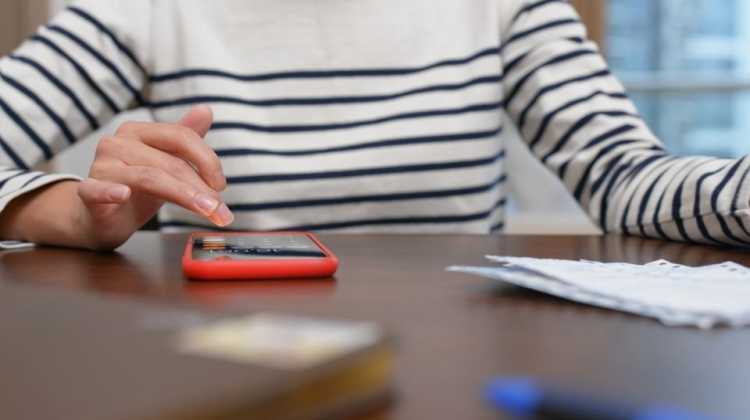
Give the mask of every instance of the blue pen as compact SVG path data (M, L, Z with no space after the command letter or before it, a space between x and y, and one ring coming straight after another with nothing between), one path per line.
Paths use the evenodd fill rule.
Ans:
M531 418L551 420L709 420L709 418L686 412L677 408L665 406L649 406L637 408L623 406L553 389L548 389L540 386L531 378L498 378L489 383L486 389L486 398L495 406L515 416L522 418Z

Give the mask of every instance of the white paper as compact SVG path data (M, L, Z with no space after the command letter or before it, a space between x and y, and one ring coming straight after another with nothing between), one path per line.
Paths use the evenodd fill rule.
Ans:
M685 325L709 328L719 325L742 326L750 324L750 269L732 262L698 267L691 267L660 260L643 265L620 263L610 263L501 256L488 256L487 258L501 265L489 267L452 266L448 270L468 273L495 279L574 301L655 318L668 325Z

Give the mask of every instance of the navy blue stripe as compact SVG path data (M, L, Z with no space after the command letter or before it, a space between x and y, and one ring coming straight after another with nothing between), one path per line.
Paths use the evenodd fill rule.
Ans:
M724 189L728 183L734 176L743 163L744 163L748 156L746 156L738 160L732 165L727 173L717 185L712 192L711 197L711 206L714 211L717 212L719 211L718 206L718 200L721 193Z
M501 198L489 210L474 213L459 215L421 216L412 216L385 218L362 219L358 220L344 221L305 225L291 226L277 230L295 230L312 231L366 226L385 225L431 224L442 224L468 222L485 219L489 217L498 209L505 205L505 199Z
M739 208L740 193L742 189L745 185L745 181L747 177L750 172L750 165L748 165L738 183L733 195L733 199L731 207L731 212L736 212Z
M512 74L514 70L515 67L519 64L527 57L531 54L531 52L527 52L520 55L503 66L503 74Z
M733 198L731 209L732 215L735 220L747 236L750 237L750 231L745 224L743 218L739 217L736 213L739 207L739 202L741 189L746 185L745 182L747 177L750 172L750 165L744 170L743 174L738 183L734 193Z
M570 25L572 24L579 25L581 24L580 20L573 18L565 18L547 22L520 32L512 34L503 46L504 48L508 45L521 39L532 35L539 32L552 28L562 26Z
M0 107L16 125L18 125L24 132L39 148L42 152L45 159L49 160L52 156L52 152L50 148L34 130L7 104L4 100L0 99Z
M685 185L689 176L689 173L687 176L683 177L674 193L672 204L671 216L676 225L681 236L686 241L691 241L691 239L685 228L683 218L681 214L682 202L682 196ZM695 172L702 165L713 162L712 160L709 160L698 163L690 172L691 173Z
M521 131L524 128L528 114L533 107L542 96L547 93L561 88L574 83L591 80L600 77L608 76L612 73L607 69L604 69L588 74L567 79L541 88L534 97L527 105L521 113L518 119L518 126Z
M596 194L610 173L623 158L632 151L637 151L641 152L640 155L646 154L647 155L652 155L648 152L657 152L657 156L663 156L666 154L661 146L657 145L653 145L646 148L629 150L624 153L617 154L613 159L608 162L603 172L599 176L596 181L592 182L591 193L592 198ZM641 156L637 155L631 158L625 165L630 168L633 162Z
M716 218L719 223L720 228L723 234L729 239L735 241L734 243L729 241L719 241L724 245L735 246L739 245L744 246L750 246L750 241L739 237L734 234L729 226L726 221L723 214L718 213L714 213L706 216L712 216Z
M718 206L718 198L728 183L735 175L738 170L748 157L747 155L737 161L734 165L732 165L727 173L724 177L714 189L711 198L711 206L719 223L721 230L725 236L739 243L746 245L750 244L750 241L738 237L734 235L724 219L724 217L720 212Z
M527 4L518 11L514 16L511 21L511 26L524 14L529 12L540 7L547 5L551 3L567 3L567 0L540 0L533 3Z
M664 203L664 199L667 195L667 191L671 184L671 180L661 192L659 199L656 203L656 207L651 215L651 225L656 229L656 233L660 239L670 239L667 234L661 226L661 222L659 220L659 215L661 212L661 208ZM646 234L645 225L640 225L641 234L645 237L650 237ZM688 161L687 167L690 163ZM673 177L672 181L674 181Z
M653 163L663 158L672 159L664 152L658 152L647 157L637 165L633 166L629 172L625 176L616 186L618 189L623 184L627 182L635 177L642 171Z
M89 22L108 37L109 37L119 50L128 57L131 62L147 77L148 73L143 65L139 61L134 54L125 44L121 42L109 28L87 12L80 8L75 6L71 6L67 9Z
M638 186L628 198L620 223L620 229L623 234L629 235L630 233L627 224L627 220L633 201L636 197L635 191L637 191ZM618 183L617 188L626 182L629 176L642 170L652 163L656 162L663 156L658 156L656 157L652 156L653 159L649 158L640 164L633 167L628 175L625 176L622 181ZM656 167L669 161L669 157L667 159L659 163ZM647 165L641 165L646 161ZM627 188L628 184L623 187Z
M637 126L630 124L623 124L594 138L581 148L573 152L571 158L566 160L558 169L558 175L560 178L564 178L569 164L573 160L580 157L582 152L594 147L605 141L617 136L634 130ZM573 127L568 133L572 135ZM596 162L592 161L590 164ZM546 160L542 161L546 163Z
M672 220L674 220L676 226L681 237L686 241L690 241L691 239L688 234L685 228L684 223L682 219L680 214L680 210L682 205L682 194L684 189L685 181L684 179L679 185L675 192L672 205Z
M582 197L584 189L589 183L589 178L592 170L600 161L604 157L614 150L622 146L639 142L639 140L621 140L612 143L599 150L596 156L591 159L576 185L573 194L576 200L580 201ZM561 170L561 177L564 177L566 170ZM565 165L567 166L568 161ZM592 195L593 197L593 190Z
M38 174L25 182L19 189L22 189L26 187L35 181L45 176L47 174L41 173Z
M746 236L750 236L750 231L745 224L744 220L740 217L735 214L730 215L740 227Z
M660 196L658 201L657 206L652 216L652 224L656 231L657 236L661 239L669 240L670 238L663 229L659 220L658 216L661 210L666 193L666 188ZM646 235L642 226L641 230L646 238L650 235Z
M23 175L29 173L28 170L24 169L25 170L21 170L16 173L5 178L1 181L0 182L0 190L11 180Z
M638 211L637 222L641 235L645 237L649 237L645 231L645 224L646 210L651 197L657 185L672 168L672 165L668 165L668 167L657 176L651 183L641 198L641 200ZM658 200L657 205L652 215L652 224L663 239L668 239L668 238L662 229L658 219L663 199L670 183L668 182ZM688 161L685 166L689 165L691 161ZM682 168L681 168L675 173L679 173Z
M505 225L505 222L503 218L490 226L490 233L495 233L504 229ZM495 205L495 209L499 208L500 207L505 207L507 203L507 197L503 197L497 201Z
M491 75L476 78L460 83L442 84L413 89L391 94L353 96L280 98L272 99L246 99L229 96L198 95L168 100L156 101L149 104L150 107L157 109L161 108L194 104L221 103L261 107L327 105L331 105L374 102L392 100L425 93L458 90L477 85L492 83L499 83L502 79L501 75Z
M123 74L117 66L110 60L97 51L82 39L68 30L57 25L48 25L47 28L51 31L61 34L72 41L93 56L99 62L110 70L132 96L135 100L138 106L143 106L145 102L141 94L130 82Z
M308 231L329 230L367 226L390 225L438 224L469 222L484 219L490 215L486 212L461 215L433 216L420 216L404 217L382 218L364 219L336 222L302 225L292 226L278 230L301 230Z
M720 172L726 169L726 166L723 167L712 172L707 173L700 176L696 183L694 196L693 215L699 230L705 239L716 244L722 245L723 243L713 238L705 225L700 209L701 196L700 193L702 185L707 178Z
M0 79L5 81L27 97L39 106L44 112L57 126L70 144L74 143L77 140L63 119L48 106L39 96L15 79L0 72Z
M241 122L233 122L227 121L215 122L211 127L212 130L236 129L263 132L276 133L286 133L305 132L322 131L346 129L378 124L408 119L414 119L441 116L457 115L501 109L502 104L501 100L497 102L483 103L457 108L429 110L404 113L370 119L340 123L297 125L264 125Z
M606 164L604 169L597 179L591 184L591 197L595 196L596 193L612 171L621 160L625 157L627 153L618 153L611 159Z
M227 184L270 182L279 182L309 180L316 180L355 177L387 175L387 174L450 170L456 169L476 167L492 164L505 157L505 151L501 152L491 157L468 160L421 164L380 167L346 170L291 174L270 174L227 177Z
M623 124L594 138L582 147L574 152L569 159L568 159L558 168L558 176L563 179L567 173L567 169L572 161L580 157L580 153L595 147L607 140L624 133L634 130L636 126L629 124ZM589 161L588 169L597 163L597 158L602 156L602 151L610 150L610 145L607 145L598 153L596 157Z
M656 230L658 235L663 239L670 239L669 235L663 230L659 217L665 199L670 185L674 182L675 178L673 178L663 190L660 196L656 207L654 212L652 216L652 224ZM697 160L700 162L700 159L694 159L692 160L688 160L684 167L677 171L676 175L677 174L689 167L691 164ZM687 177L690 172L686 170L686 174L683 179ZM645 237L645 232L642 226L641 231ZM700 165L699 163L696 167Z
M55 76L40 64L28 57L15 55L11 55L10 58L17 61L31 66L44 76L47 80L68 97L76 108L81 112L92 130L95 130L99 128L99 124L94 117L86 108L78 96Z
M56 44L52 41L41 35L37 34L30 37L30 40L39 42L45 45L67 60L72 65L76 71L84 80L89 87L97 93L110 109L113 113L118 114L120 110L113 100L98 86L87 71L76 61Z
M637 194L638 186L636 186L629 198L625 207L620 223L621 230L625 235L630 234L628 226L627 221L631 207L633 202L636 198L641 199L642 197ZM665 165L670 163L674 158L668 157L657 164L645 177L648 177L650 173L657 170L660 166ZM639 223L640 219L636 219L636 227ZM624 187L627 188L627 185Z
M529 142L529 147L533 150L543 137L544 133L549 125L557 115L564 111L577 105L588 101L599 95L603 95L617 99L624 99L628 97L625 94L620 92L606 92L598 90L585 96L574 99L547 113L542 119L539 127L536 133Z
M341 205L356 203L399 201L417 200L453 197L483 193L491 190L495 188L506 180L505 174L490 183L470 187L440 190L424 191L418 191L384 194L324 198L301 200L280 201L261 203L245 203L229 204L231 211L259 211L276 209L320 206Z
M504 220L502 220L492 225L490 229L490 232L493 233L499 232L504 230L505 225Z
M476 140L481 140L489 138L496 138L502 131L502 126L491 130L474 132L427 136L401 138L368 142L350 145L334 147L291 150L276 150L249 148L215 149L216 154L221 157L243 156L252 155L285 156L306 156L320 154L344 152L375 148L401 146L419 144Z
M587 55L593 55L598 53L595 50L579 49L552 58L534 68L524 75L514 86L506 98L505 104L506 109L528 80L532 78L536 72L545 67L563 62Z
M670 239L670 238L663 229L660 222L659 218L666 194L670 186L675 178L673 178L663 189L651 218L652 225L653 225L656 231L658 236L663 239ZM690 166L695 160L688 160L685 165L676 172L677 175L686 168ZM647 236L643 225L640 226L641 233L645 236Z
M605 234L608 232L607 221L607 216L609 207L608 205L610 196L617 182L621 175L625 174L628 169L630 169L637 158L635 157L619 166L618 165L616 170L612 173L612 177L608 181L604 191L603 191L601 204L599 208L599 222ZM619 161L622 156L620 156L616 159Z
M534 52L533 48L532 50L523 53L507 63L503 68L504 73L508 74L512 72L515 67ZM564 40L580 44L584 43L586 40L580 37L566 37L568 38L563 38Z
M364 219L313 224L292 226L274 229L276 231L301 230L310 231L329 230L355 227L385 225L433 224L449 224L482 220L491 216L495 211L504 206L506 202L504 197L497 202L489 210L480 212L460 215L416 216L410 216L387 218L382 218ZM174 227L197 228L211 230L231 230L228 228L219 228L215 226L179 221L160 221L160 226L165 227Z
M599 116L618 117L624 116L629 117L639 117L635 114L632 114L624 111L616 110L610 110L608 111L599 111L591 113L580 119L571 127L568 130L542 158L541 161L546 164L547 161L555 154L562 150L567 144L575 133L584 128L589 123ZM630 131L636 127L632 125L626 126L625 132Z
M26 164L21 158L10 146L0 135L0 149L12 160L16 167L25 170L29 170L29 165Z
M483 49L467 57L442 60L431 64L414 67L390 68L307 70L286 71L256 74L241 74L213 69L189 69L151 76L151 83L157 83L191 77L214 77L227 78L245 82L252 82L285 79L335 78L350 77L379 77L408 75L426 71L441 67L465 65L483 57L500 54L497 46Z

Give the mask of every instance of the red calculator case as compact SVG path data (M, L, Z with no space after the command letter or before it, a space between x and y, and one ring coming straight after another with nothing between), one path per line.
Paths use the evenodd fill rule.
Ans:
M186 277L198 280L229 280L295 278L321 278L333 276L338 267L338 259L322 242L311 233L307 232L199 232L191 234L185 247L182 259L183 271ZM222 254L210 259L193 259L194 241L204 241L209 239L215 243L221 243L221 238L246 237L250 240L277 239L300 236L307 238L317 246L322 256L313 258L287 257L282 256L268 257L261 255L253 255L251 259L244 259L227 255L225 250L221 248ZM200 251L207 252L202 247ZM266 248L263 252L270 252Z

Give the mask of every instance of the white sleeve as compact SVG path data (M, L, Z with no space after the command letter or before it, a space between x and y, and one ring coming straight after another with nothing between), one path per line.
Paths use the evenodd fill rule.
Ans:
M696 156L680 157L669 154L644 123L620 82L612 75L594 43L587 39L584 27L572 6L564 0L517 0L503 32L501 55L504 69L503 86L506 95L505 110L518 128L531 151L562 181L582 207L604 230L657 238L746 246L750 244L750 183L747 177L750 167L747 157L735 160Z
M148 82L148 42L150 22L150 1L130 0L126 2L107 2L87 0L76 2L31 36L15 51L0 59L0 211L12 200L20 195L53 182L77 177L60 174L47 174L31 169L94 130L120 112L145 104L143 93Z

